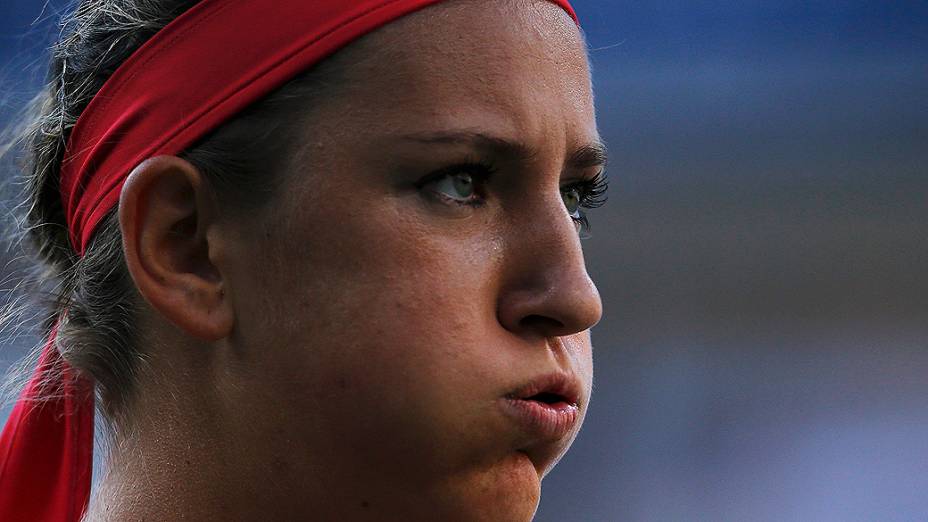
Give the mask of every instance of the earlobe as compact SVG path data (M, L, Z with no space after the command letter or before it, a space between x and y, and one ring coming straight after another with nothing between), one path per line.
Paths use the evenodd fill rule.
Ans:
M122 188L118 212L127 267L140 293L147 302L167 319L192 336L205 341L215 341L230 334L234 318L234 312L217 259L222 237L218 232L218 209L210 187L202 173L187 161L175 156L159 156L145 161L131 172Z

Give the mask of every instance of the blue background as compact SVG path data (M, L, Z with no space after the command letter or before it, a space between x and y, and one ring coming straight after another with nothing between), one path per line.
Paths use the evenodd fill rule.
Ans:
M610 205L594 213L594 238L586 244L588 264L605 300L606 318L594 331L596 374L594 399L588 420L573 449L545 483L539 521L689 520L928 520L928 312L928 2L798 1L575 1L590 41L601 130L612 154ZM55 2L44 10L35 0L2 0L0 16L0 123L9 122L42 80L45 48L54 36ZM0 353L5 365L18 358L33 340L25 336ZM16 283L3 276L6 290Z

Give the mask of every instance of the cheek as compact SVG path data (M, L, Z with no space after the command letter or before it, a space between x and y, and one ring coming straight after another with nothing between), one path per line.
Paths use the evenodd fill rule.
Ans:
M266 261L255 260L253 270L260 274L252 291L265 296L244 327L251 346L264 346L260 367L270 382L294 384L281 392L297 410L311 407L331 425L331 430L358 447L375 437L381 449L389 446L392 460L449 452L457 440L482 436L470 428L491 400L489 391L485 402L468 400L468 395L478 396L499 370L500 360L495 359L492 338L499 328L495 314L493 246L482 241L442 236L408 215L388 206L353 214L331 225L312 219L289 233L294 240L279 245ZM376 447L367 459L386 458ZM270 270L258 266L286 258Z
M386 197L382 194L360 194L357 200L372 202L347 212L340 208L327 209L321 204L309 204L315 211L294 222L284 241L279 241L272 256L278 260L278 268L263 287L276 292L291 311L300 314L300 321L316 330L342 327L341 333L371 339L459 336L468 331L480 331L488 321L495 320L495 298L492 290L498 265L493 256L495 243L475 230L467 234L449 235L440 216L430 215L412 197L400 198Z
M593 376L593 350L590 331L588 330L579 333L561 338L564 344L565 351L572 359L576 366L576 370L586 384L591 383Z
M585 400L583 400L583 410L584 416L589 404L591 398L594 374L593 367L593 350L589 331L585 331L577 334L561 338L564 344L565 353L571 358L573 367L583 384Z

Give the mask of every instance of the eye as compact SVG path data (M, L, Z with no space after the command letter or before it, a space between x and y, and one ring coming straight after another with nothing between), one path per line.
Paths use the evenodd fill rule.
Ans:
M573 217L579 217L581 202L582 204L582 195L579 188L575 186L561 190L562 199L569 214Z
M484 188L488 179L492 173L492 166L478 163L465 163L444 168L427 176L425 180L419 183L419 187L444 201L450 201L461 205L478 206L484 204L486 195Z
M461 172L444 176L434 183L434 190L452 199L463 202L471 199L475 194L475 180L471 174L465 172Z
M590 221L582 209L596 208L605 204L608 185L604 172L600 172L593 178L572 183L561 188L561 194L566 210L574 222L581 239L586 239L590 237Z

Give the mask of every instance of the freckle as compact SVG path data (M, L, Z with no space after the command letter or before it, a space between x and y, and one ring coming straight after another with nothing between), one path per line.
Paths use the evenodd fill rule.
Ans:
M367 500L361 502L361 507L366 509L370 508L370 504Z
M282 458L278 457L272 459L271 464L272 469L279 475L284 475L289 472L290 466L288 462Z
M337 385L341 390L347 389L347 380L343 377L339 377L337 380Z

